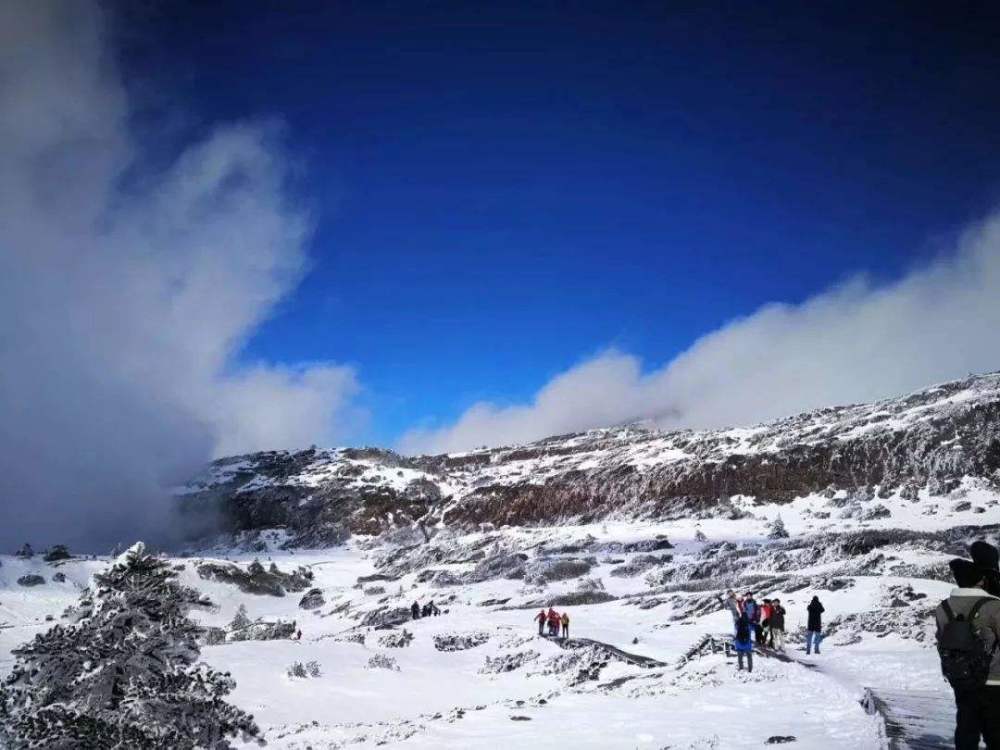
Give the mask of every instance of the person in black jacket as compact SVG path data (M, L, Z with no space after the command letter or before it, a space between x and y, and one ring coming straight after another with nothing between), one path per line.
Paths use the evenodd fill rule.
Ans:
M806 645L806 653L810 654L813 649L817 655L820 653L819 647L822 639L822 614L825 610L817 596L814 596L807 608L808 614Z
M1000 601L987 591L987 582L991 575L1000 574L996 568L980 567L977 563L996 566L996 549L984 552L980 545L974 560L954 559L949 564L957 586L935 612L938 648L941 657L942 671L954 689L956 709L956 727L954 737L956 750L979 750L981 737L988 748L1000 748L1000 648ZM964 648L957 653L949 647L955 645L953 628L969 627L971 623L972 636L980 645L983 652L990 655L987 673L972 677L973 684L967 684L970 677L967 660L955 661L956 655L962 655ZM955 681L956 673L951 670L950 666L959 666L960 683Z

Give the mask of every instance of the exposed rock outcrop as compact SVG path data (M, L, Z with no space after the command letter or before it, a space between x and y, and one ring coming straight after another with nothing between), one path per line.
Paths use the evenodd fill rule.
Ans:
M876 502L894 495L914 500L921 492L945 496L970 478L1000 490L1000 374L989 374L937 386L902 397L870 404L826 408L746 429L664 432L636 425L554 437L522 446L484 449L461 454L408 458L379 448L260 453L220 460L180 498L194 532L202 520L221 518L225 532L284 528L290 545L329 545L353 533L373 534L404 531L443 563L449 552L432 544L438 522L470 530L487 530L501 526L599 520L613 513L635 517L746 517L747 510L729 500L737 496L759 502L782 503L813 494L842 503L840 512L862 521L885 518L889 508ZM662 551L671 547L667 540L649 540L648 546L605 553ZM520 577L521 565L506 559L512 577ZM481 564L497 560L483 549ZM411 560L419 570L429 562ZM389 566L385 575L401 574Z

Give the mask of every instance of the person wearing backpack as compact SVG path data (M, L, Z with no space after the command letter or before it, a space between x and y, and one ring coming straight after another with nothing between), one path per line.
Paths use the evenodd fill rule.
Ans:
M759 629L759 624L760 612L759 607L751 592L747 592L743 601L742 610L747 617L752 631L755 632Z
M745 611L744 611L738 620L736 626L736 630L733 643L733 647L736 652L738 661L738 670L742 671L744 667L744 654L746 657L748 673L753 671L753 646L752 625Z
M955 559L950 564L957 586L935 612L937 643L943 674L954 690L956 709L955 750L978 750L981 736L990 750L1000 750L1000 629L1000 600L983 589L992 572L969 560Z

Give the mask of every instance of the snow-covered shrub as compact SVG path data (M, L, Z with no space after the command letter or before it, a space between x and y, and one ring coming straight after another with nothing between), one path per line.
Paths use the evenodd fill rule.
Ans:
M378 641L379 646L385 648L401 648L409 646L413 639L413 634L405 629L398 631L392 631L381 636Z
M409 607L397 607L393 608L385 607L380 607L366 613L361 620L361 625L366 627L385 628L405 623L412 619L411 611Z
M768 539L779 539L788 538L789 534L785 527L783 520L779 515L770 525L768 533Z
M610 571L610 575L614 577L634 577L650 570L658 566L670 563L673 559L671 555L659 555L643 554L641 555L636 555L632 560L625 564L617 567Z
M596 563L596 559L565 559L543 560L533 562L526 568L525 576L528 583L539 584L570 579L586 575Z
M208 747L218 750L232 747L226 738L239 735L246 742L260 733L251 716L222 700L236 686L231 677L198 663L200 628L187 617L191 608L205 603L195 590L178 585L168 564L147 553L140 542L105 572L94 576L96 591L81 598L76 625L57 625L12 653L18 658L11 673L0 687L0 745L16 750L24 748L149 748L155 750L191 750Z
M466 650L477 647L484 644L489 641L490 637L489 633L481 631L462 634L440 634L433 637L434 645L436 650L444 652L452 652Z
M321 677L321 670L319 664L315 661L310 661L304 664L297 661L288 667L287 674L289 678L316 678Z
M501 578L514 580L523 578L525 574L525 563L527 559L527 555L523 553L512 553L508 551L504 551L497 554L489 555L479 562L473 570L466 576L467 582L471 583L497 579Z
M582 578L577 587L577 592L590 592L603 591L606 589L601 578Z
M348 633L346 634L340 634L333 636L325 636L331 638L334 642L353 643L361 645L365 644L366 637L364 633Z
M25 543L15 554L15 556L24 559L30 559L34 557L34 551L32 547L29 543Z
M370 669L387 669L393 671L400 671L398 664L394 658L383 654L374 654L369 660L367 666Z
M592 604L598 604L616 600L617 597L607 592L598 590L575 591L549 597L546 601L551 606L559 607L568 606L580 606Z
M311 571L302 567L289 573L282 572L273 563L270 570L266 570L258 560L254 560L245 570L233 563L206 562L198 565L197 570L200 577L206 580L213 580L236 585L243 593L277 596L284 596L286 592L304 591L311 586L313 575Z
M45 584L46 580L43 576L35 574L28 574L17 578L17 584L24 587L32 587Z
M258 620L241 629L231 630L226 639L233 642L279 640L291 638L296 633L296 623L292 621L284 621L280 620L271 622Z
M875 504L875 505L865 508L860 515L861 520L873 520L890 517L892 512L884 505L880 504Z
M484 674L493 674L513 671L534 660L539 657L539 653L533 650L528 650L509 654L504 654L494 658L486 657L484 665L479 671Z
M71 558L72 557L66 545L58 544L51 547L45 554L43 558L44 562L54 562Z

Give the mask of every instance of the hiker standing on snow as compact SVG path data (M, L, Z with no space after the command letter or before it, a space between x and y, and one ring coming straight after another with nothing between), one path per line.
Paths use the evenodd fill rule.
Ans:
M420 605L418 601L414 601L411 607L411 616L413 620L419 619L421 614L421 609Z
M786 611L777 598L771 602L771 608L769 620L770 646L780 651L784 651L785 631L785 619Z
M772 600L768 599L764 599L760 609L760 627L757 636L757 644L761 646L766 645L768 635L770 628L770 619L772 611ZM773 647L773 639L771 644Z
M538 636L544 636L544 628L547 621L547 615L544 607L533 619L538 622Z
M981 736L988 748L1000 748L1000 600L985 590L991 576L1000 574L997 549L983 542L976 542L973 561L954 558L949 564L958 587L936 608L937 643L943 674L954 689L956 708L956 726L954 738L956 750L978 750Z
M547 616L549 631L549 635L552 637L558 637L561 620L559 614L554 609L550 607Z
M733 647L736 652L738 660L738 671L744 670L744 654L746 657L748 671L752 673L753 667L753 647L752 626L745 610L738 620L736 626L736 630L733 643Z
M570 619L568 613L564 612L561 617L562 633L562 639L568 638L569 633L569 629Z
M751 630L755 632L759 629L760 608L753 597L753 592L747 592L743 600L742 607L743 614L745 614L750 622Z
M820 653L820 643L822 639L822 614L825 610L817 596L814 596L807 608L808 613L806 643L806 654L810 654L813 649L817 655Z

